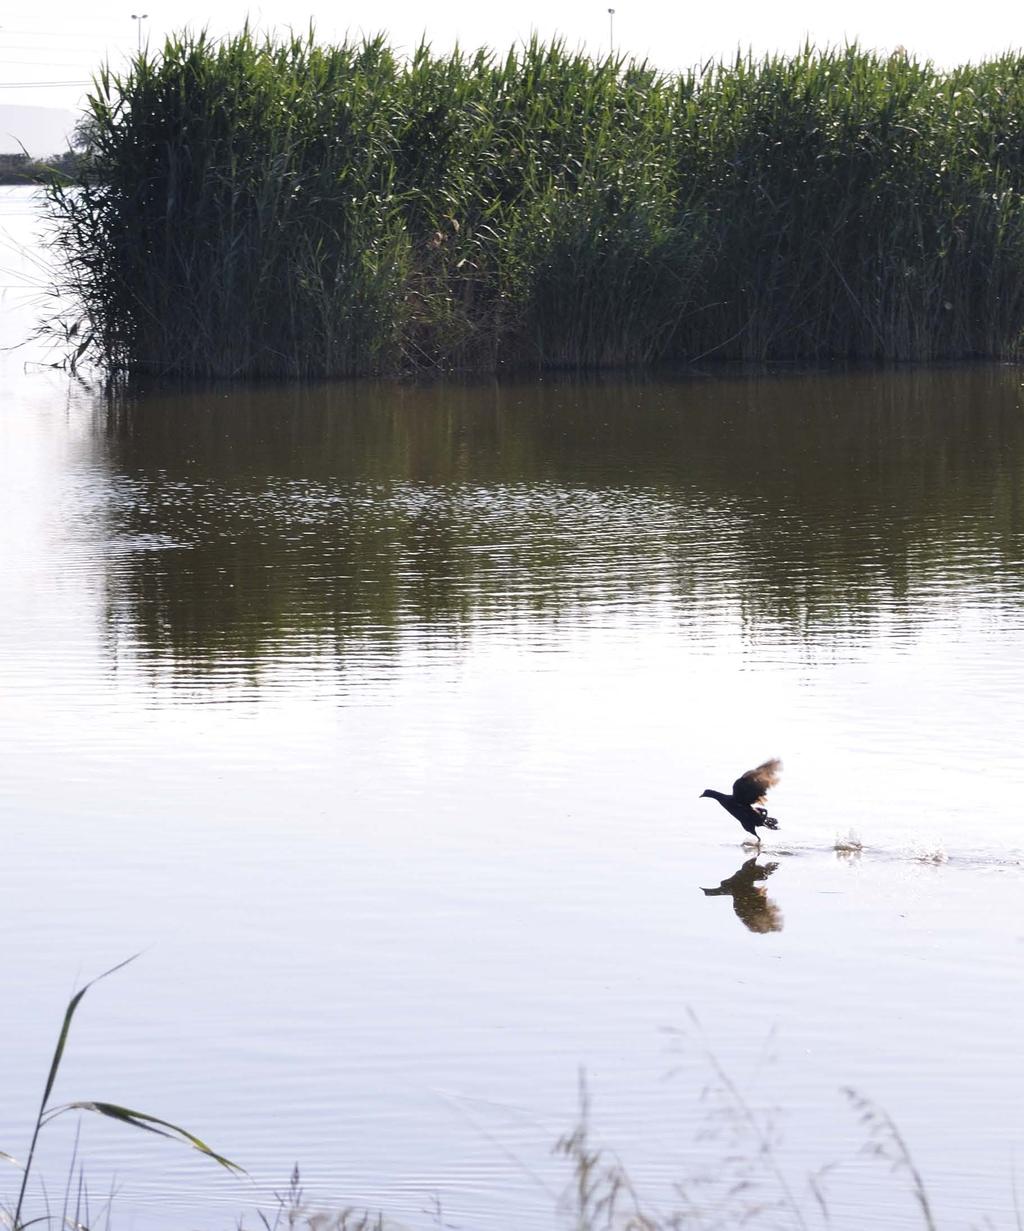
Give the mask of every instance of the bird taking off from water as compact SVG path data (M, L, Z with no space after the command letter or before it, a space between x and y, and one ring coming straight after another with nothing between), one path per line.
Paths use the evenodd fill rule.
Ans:
M778 821L768 815L764 802L768 790L776 785L781 775L782 763L778 758L773 758L751 770L747 771L734 782L731 795L711 789L704 790L700 798L709 797L718 801L760 845L761 840L756 831L756 827L761 826L774 830L778 829Z

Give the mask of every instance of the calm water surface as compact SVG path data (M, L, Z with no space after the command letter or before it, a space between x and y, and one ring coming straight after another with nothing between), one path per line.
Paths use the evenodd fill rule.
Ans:
M42 365L38 345L3 353L0 416L0 690L3 973L0 1147L22 1157L64 1003L75 985L141 948L138 962L90 992L76 1024L56 1097L113 1099L184 1124L247 1168L251 1181L229 1179L192 1152L94 1119L82 1123L80 1148L96 1212L114 1187L114 1229L253 1227L297 1160L312 1206L369 1205L406 1228L529 1229L574 1225L564 1199L572 1171L552 1146L577 1123L579 1072L586 1072L592 1140L614 1152L652 1212L696 1211L695 1226L734 1226L756 1206L762 1226L824 1226L811 1175L837 1228L923 1226L908 1174L863 1147L894 1148L842 1093L848 1086L889 1113L908 1142L942 1226L1016 1226L1013 1187L1024 1153L1022 1014L1024 847L1017 819L1024 780L1024 373L1012 367L415 387L371 384L151 393L117 401ZM699 793L774 753L787 762L772 808L783 824L753 865L734 821ZM5 193L1 337L22 341L40 312L29 198ZM62 1188L74 1123L54 1124L42 1165L51 1197Z

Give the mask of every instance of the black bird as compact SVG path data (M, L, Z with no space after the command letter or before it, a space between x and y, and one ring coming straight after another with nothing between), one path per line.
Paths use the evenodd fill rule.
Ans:
M725 880L716 888L703 888L702 892L707 896L731 896L735 914L751 932L763 934L782 931L783 927L783 915L776 903L767 897L765 887L755 882L767 880L778 868L777 862L758 864L756 856L747 860L737 872Z
M734 782L732 793L728 795L712 789L704 790L700 798L709 797L715 799L725 808L760 845L761 840L756 831L756 827L763 826L773 830L778 829L778 821L768 815L764 802L767 791L777 783L781 774L782 762L776 757L751 770L747 771Z

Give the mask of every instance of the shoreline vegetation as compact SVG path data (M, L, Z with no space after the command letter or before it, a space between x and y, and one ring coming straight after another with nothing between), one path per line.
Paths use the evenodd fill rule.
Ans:
M799 1179L790 1176L779 1155L781 1140L774 1112L753 1105L741 1084L731 1077L706 1042L699 1019L691 1012L687 1029L668 1031L681 1055L692 1054L708 1071L701 1100L707 1102L707 1122L694 1139L721 1155L691 1176L680 1176L673 1184L675 1208L670 1212L648 1209L617 1156L591 1142L591 1101L584 1071L580 1069L578 1114L574 1128L558 1140L553 1152L567 1162L568 1178L558 1209L580 1231L680 1231L682 1227L711 1228L769 1225L803 1231L830 1224L830 1176L842 1163L836 1160ZM124 1125L184 1144L238 1177L252 1178L245 1169L218 1153L186 1129L161 1118L108 1102L78 1101L54 1105L51 1100L77 1010L89 989L137 960L137 953L87 982L73 994L65 1009L24 1163L0 1149L0 1159L22 1173L13 1207L0 1197L0 1222L14 1231L27 1231L32 1225L84 1228L95 1224L75 1138L63 1195L53 1206L40 1182L44 1214L23 1219L41 1129L70 1112L93 1112ZM937 1231L937 1223L924 1180L897 1125L884 1110L852 1088L841 1089L866 1138L860 1154L880 1162L901 1181L925 1231ZM273 1223L263 1210L255 1214L262 1231L307 1228L311 1231L402 1231L402 1225L377 1211L349 1206L333 1214L307 1205L297 1164L284 1191L276 1193ZM112 1226L110 1201L98 1213L108 1227ZM1013 1185L1013 1217L1019 1231L1022 1222ZM446 1225L439 1198L435 1197L436 1225ZM244 1231L244 1215L235 1224Z
M193 378L297 378L522 369L581 370L709 359L922 361L1021 356L1024 312L1024 54L943 71L898 52L890 57L851 47L713 64L676 76L618 57L600 60L537 40L507 53L433 53L426 45L404 60L381 37L329 47L308 37L263 41L247 30L222 42L186 32L138 56L124 75L100 71L82 124L87 151L70 174L53 176L47 190L61 293L72 308L60 321L75 363L93 359L105 373Z
M0 187L21 186L38 186L50 183L55 175L59 176L70 177L77 173L80 154L71 149L61 154L53 154L43 158L35 158L26 154L0 154Z
M134 962L139 955L135 954L90 980L74 993L65 1009L24 1162L18 1160L4 1151L0 1151L0 1160L12 1165L22 1173L13 1210L0 1202L0 1222L14 1231L26 1231L31 1226L40 1224L87 1229L89 1221L87 1188L77 1160L77 1136L71 1159L71 1169L64 1189L63 1206L59 1213L51 1212L44 1185L42 1200L47 1214L23 1220L22 1216L41 1131L60 1117L70 1112L92 1112L125 1125L188 1145L229 1171L244 1176L245 1170L213 1150L192 1133L164 1119L107 1101L79 1100L54 1106L51 1099L64 1056L74 1016L87 992L96 984Z

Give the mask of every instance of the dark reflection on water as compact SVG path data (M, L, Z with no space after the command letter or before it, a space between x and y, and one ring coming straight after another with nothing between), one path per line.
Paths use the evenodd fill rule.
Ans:
M1024 573L1024 418L1016 369L986 367L904 372L700 377L671 381L415 388L358 384L151 396L106 410L102 431L112 473L109 626L150 657L195 668L224 656L251 663L286 651L328 653L340 663L351 644L371 639L378 652L411 631L453 643L480 623L599 619L639 609L686 624L695 643L727 627L748 637L817 643L912 631L942 606L1019 601Z
M701 888L706 896L730 896L735 914L749 931L762 934L783 931L783 916L777 904L766 896L766 886L758 883L767 880L779 867L777 861L759 865L756 856L747 860L733 875L722 881L717 888Z

